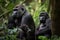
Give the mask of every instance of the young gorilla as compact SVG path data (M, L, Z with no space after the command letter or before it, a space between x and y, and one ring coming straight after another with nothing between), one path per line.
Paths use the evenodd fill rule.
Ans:
M52 36L51 35L51 27L50 29L51 23L51 18L50 20L49 16L47 12L43 12L39 14L41 15L39 17L40 21L40 24L36 31L36 40L38 40L37 36L38 37L40 35L48 37Z

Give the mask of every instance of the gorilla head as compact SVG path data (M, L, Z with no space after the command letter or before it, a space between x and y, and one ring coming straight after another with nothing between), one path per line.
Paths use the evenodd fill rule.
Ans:
M26 11L25 7L23 6L25 5L17 5L14 9L13 7L13 12L12 16L19 17L23 15Z
M40 22L41 23L45 23L46 19L50 18L49 17L48 13L46 12L41 12L39 16Z

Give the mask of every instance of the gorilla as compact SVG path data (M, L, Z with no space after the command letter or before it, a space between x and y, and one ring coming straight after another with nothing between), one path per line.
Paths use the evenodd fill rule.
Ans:
M51 38L51 18L50 20L49 16L47 12L41 12L39 16L40 23L37 29L36 30L35 35L36 33L36 40L38 40L38 36L40 35L41 36L45 36L49 38L50 36Z
M25 6L21 5L17 6L13 9L13 12L11 16L9 16L8 23L8 27L6 28L13 29L14 27L18 27L20 29L18 34L17 37L18 39L25 40L23 39L28 40L35 40L35 24L31 14L28 14L30 13L26 10Z

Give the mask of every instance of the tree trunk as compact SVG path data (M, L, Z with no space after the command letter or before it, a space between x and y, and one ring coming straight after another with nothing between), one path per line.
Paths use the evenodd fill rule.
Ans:
M60 15L60 0L51 0L51 6L52 10L51 13L52 25L52 34L60 36L60 17L59 19Z
M47 11L49 14L50 10L50 0L46 0L48 1L48 7Z

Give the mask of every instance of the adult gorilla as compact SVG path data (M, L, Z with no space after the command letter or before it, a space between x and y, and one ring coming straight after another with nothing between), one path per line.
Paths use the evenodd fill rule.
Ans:
M19 30L19 33L17 37L18 38L22 40L23 40L24 37L26 40L35 40L35 25L32 17L31 14L28 13L28 12L23 5L18 5L20 6L16 6L13 10L13 14L9 17L8 23L8 27L9 29L13 29L13 28L18 26L21 30Z

